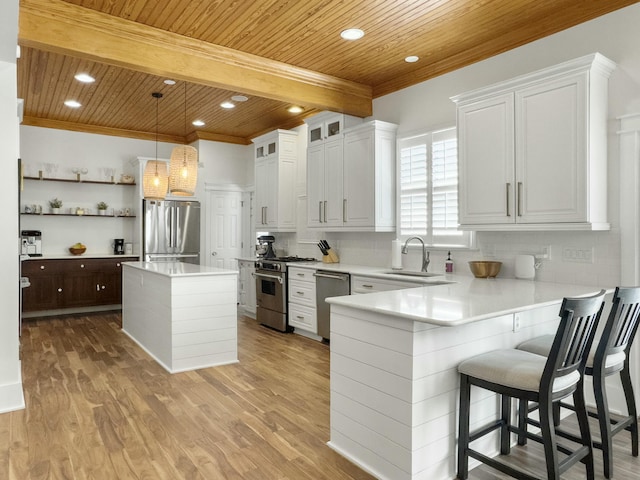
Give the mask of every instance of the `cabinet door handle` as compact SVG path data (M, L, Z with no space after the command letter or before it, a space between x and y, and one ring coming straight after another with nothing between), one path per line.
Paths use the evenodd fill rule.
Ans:
M102 285L101 288L103 290L107 287L104 285Z
M343 222L347 223L346 222L347 214L346 215L347 207L347 199L343 199Z
M82 264L81 263L80 268L85 268L85 266L86 265Z
M319 207L318 214L319 212L318 219L319 223L322 223L322 201L319 201Z
M57 290L60 294L63 290L62 288L58 288Z
M365 284L363 284L362 287L365 288L373 288L373 285Z
M301 296L304 296L304 292L301 291L297 291L296 293Z
M100 287L98 283L96 286L96 291L100 291Z
M296 318L300 320L303 320L304 318L304 316L297 315Z
M40 267L41 270L44 270L45 268L44 264L43 266L42 264Z
M305 275L304 273L298 273L295 275L302 277L306 276Z
M518 182L517 185L517 216L522 216L521 207L522 188L523 184L522 182Z
M511 184L510 183L506 183L506 216L509 217L511 216L510 211L510 188Z
M325 199L324 204L324 223L328 222L327 221L327 202Z

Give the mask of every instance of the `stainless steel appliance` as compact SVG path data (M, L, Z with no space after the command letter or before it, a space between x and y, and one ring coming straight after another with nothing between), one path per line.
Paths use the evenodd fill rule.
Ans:
M143 255L144 261L178 261L196 264L200 264L200 203L196 201L166 200L144 200L143 207Z
M33 230L21 230L21 255L27 255L30 257L35 257L42 256L42 236L41 231Z
M328 341L330 338L330 305L326 302L326 298L346 295L350 295L350 275L347 273L317 270L315 274L316 280L316 305L317 327L317 335L322 337Z
M259 323L282 332L289 332L293 330L288 324L287 285L287 263L317 261L313 258L296 257L263 258L256 263L256 270L254 274L256 281L256 317Z

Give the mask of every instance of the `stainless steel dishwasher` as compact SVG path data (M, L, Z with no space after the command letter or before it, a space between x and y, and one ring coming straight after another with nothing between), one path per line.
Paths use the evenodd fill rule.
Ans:
M314 275L316 278L316 302L317 324L317 334L327 340L330 340L330 306L325 300L329 297L342 296L350 294L350 275L346 273L318 270Z

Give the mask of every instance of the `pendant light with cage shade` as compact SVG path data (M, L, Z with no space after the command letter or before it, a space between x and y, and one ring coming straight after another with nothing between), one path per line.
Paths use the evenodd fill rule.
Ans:
M171 195L182 196L194 196L197 182L198 154L197 149L189 145L178 145L172 151L170 164L169 185L169 190ZM187 102L186 81L184 87L184 106L185 138L187 127Z
M167 163L158 159L158 106L159 100L163 95L158 92L153 92L152 95L156 100L156 123L155 160L150 160L146 163L143 176L143 194L145 199L154 200L164 200L166 196L168 185L168 180Z

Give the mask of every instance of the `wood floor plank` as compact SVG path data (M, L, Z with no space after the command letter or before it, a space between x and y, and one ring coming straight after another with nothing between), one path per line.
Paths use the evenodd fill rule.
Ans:
M139 479L168 480L186 479L265 480L368 480L372 477L327 447L329 436L329 346L297 335L279 333L256 324L251 318L238 319L239 363L170 375L120 330L121 320L118 313L104 313L29 320L24 326L21 342L26 409L0 415L0 480L88 480ZM631 457L628 434L615 437L616 480L637 480L638 458ZM542 453L536 445L512 449L513 460L540 472ZM471 471L470 480L485 480L505 478L482 466ZM578 465L562 477L567 480L582 480L584 472ZM596 451L596 478L602 479L602 463Z

